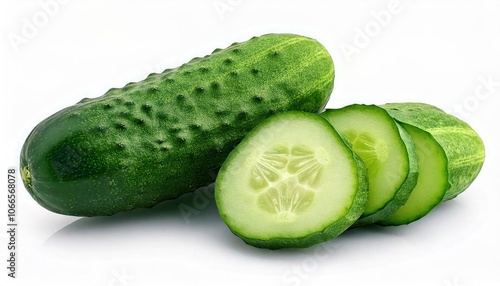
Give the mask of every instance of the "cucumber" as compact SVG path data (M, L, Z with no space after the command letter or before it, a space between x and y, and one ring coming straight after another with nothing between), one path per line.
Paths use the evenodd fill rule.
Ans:
M416 186L412 191L407 201L391 216L377 223L381 225L399 225L408 224L417 220L423 217L436 207L442 200L450 185L448 181L448 164L445 152L436 140L427 132L411 125L401 123L411 136L416 146L419 175Z
M220 216L232 232L243 239L247 244L262 248L276 249L281 248L303 248L334 238L351 226L364 211L368 195L366 169L360 158L351 150L332 126L319 115L295 111L291 111L271 116L252 130L230 154L220 170L215 183L215 197Z
M388 218L406 202L417 182L418 172L417 155L413 141L408 133L401 127L394 120L384 109L374 105L363 105L356 104L337 109L330 109L320 114L329 121L338 132L348 139L352 148L362 159L368 170L369 191L368 202L364 212L354 226L359 226L373 223Z
M54 114L38 124L28 136L21 151L20 166L24 185L33 198L42 206L56 213L79 216L100 216L143 207L150 207L164 200L172 199L213 182L218 170L228 154L247 132L270 115L289 110L318 112L323 109L333 89L334 71L333 61L327 50L314 39L292 34L268 34L240 43L236 43L225 49L217 49L209 56L197 58L177 68L150 75L143 81L130 83L121 88L113 88L100 97L83 100Z
M417 185L404 206L391 217L380 223L384 225L394 225L407 224L417 220L422 217L443 201L454 198L465 190L475 179L481 170L485 156L484 144L479 136L468 124L436 107L428 104L420 103L392 103L382 105L411 135L416 145L420 172Z

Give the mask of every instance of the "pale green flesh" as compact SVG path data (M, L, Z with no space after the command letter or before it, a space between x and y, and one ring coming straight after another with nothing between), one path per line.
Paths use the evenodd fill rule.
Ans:
M320 233L346 216L353 204L358 188L358 172L351 153L340 137L331 136L334 129L323 119L311 114L305 117L300 117L282 115L285 119L270 121L257 131L248 135L229 156L219 174L216 184L216 200L221 216L233 232L246 239L265 241L282 238L284 244L274 243L271 248L308 246L313 243L292 241L290 245L286 240L307 240L307 236ZM318 117L311 121L309 116Z
M259 192L258 202L258 206L271 214L276 215L278 220L282 221L293 220L298 215L307 209L313 200L315 195L314 187L318 184L322 171L322 163L328 160L324 149L320 148L317 152L305 146L295 145L291 147L276 145L263 152L258 158L253 158L249 164L251 174L249 180L250 185L255 191Z
M355 105L336 110L328 110L322 114L338 131L348 139L353 149L361 158L365 164L368 170L369 186L369 197L367 206L361 218L374 214L383 208L393 199L408 175L409 171L409 160L407 150L405 144L400 136L395 122L387 113L380 108L375 106Z
M409 102L403 103L393 103L382 105L396 120L416 127L428 132L440 145L446 154L448 161L448 179L451 185L445 195L444 200L452 199L468 188L471 183L475 180L481 169L485 158L485 150L484 145L480 137L470 125L456 117L434 106L425 103Z
M379 223L383 225L396 225L407 224L422 218L441 202L446 192L449 187L447 165L447 159L444 151L438 143L429 133L408 124L401 124L411 136L415 143L417 154L419 169L419 175L417 183L410 196L404 205L389 218Z

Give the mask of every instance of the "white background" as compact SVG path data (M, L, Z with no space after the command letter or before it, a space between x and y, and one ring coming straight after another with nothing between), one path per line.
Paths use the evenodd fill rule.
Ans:
M112 87L120 87L131 81L141 80L150 73L177 66L193 57L206 55L214 49L270 32L292 32L316 38L331 52L336 66L335 88L328 106L337 107L353 103L374 103L418 101L434 104L466 120L483 137L488 157L480 175L470 188L456 199L441 205L425 218L408 226L383 228L370 227L348 231L336 239L307 249L273 251L257 249L246 245L229 231L219 217L209 190L161 204L151 210L138 210L109 217L91 218L68 217L52 213L37 205L19 183L18 190L18 279L7 279L7 233L0 231L0 285L180 285L213 283L219 285L396 285L479 286L500 285L500 212L498 132L500 95L500 1L290 1L211 0L199 1L78 1L65 0L15 1L0 1L0 36L1 151L2 173L9 167L18 167L19 153L24 140L32 128L47 116L86 97L99 96ZM0 223L7 224L6 190L0 197ZM178 206L190 206L199 212L189 217L183 216Z

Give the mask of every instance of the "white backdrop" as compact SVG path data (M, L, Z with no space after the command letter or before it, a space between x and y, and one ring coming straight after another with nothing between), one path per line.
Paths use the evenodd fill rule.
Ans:
M443 204L426 217L408 226L383 228L369 227L348 231L336 239L307 249L271 251L250 247L231 234L219 217L209 188L175 201L164 203L150 210L138 210L109 217L93 218L68 217L49 212L35 203L20 183L18 187L18 279L7 278L7 231L0 232L0 285L198 285L208 282L221 285L363 285L500 286L500 195L497 178L499 174L498 133L500 93L500 1L405 1L401 0L353 1L265 1L235 0L171 1L83 1L60 0L18 1L0 1L0 75L2 143L1 148L3 173L10 167L18 167L19 153L24 140L32 128L47 116L86 97L97 97L112 87L120 87L131 81L141 80L151 73L177 66L196 56L202 56L217 48L258 35L274 32L292 32L316 38L331 52L336 68L335 87L328 107L339 107L353 103L375 103L418 101L434 104L466 120L485 140L487 159L480 175L470 188L456 199ZM0 223L7 223L7 199L5 193L0 198ZM180 209L187 206L198 211L188 217L183 215Z

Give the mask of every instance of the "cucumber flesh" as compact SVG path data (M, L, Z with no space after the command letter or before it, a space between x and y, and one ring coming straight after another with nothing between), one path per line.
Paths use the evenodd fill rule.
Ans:
M368 170L369 186L369 199L364 213L355 225L358 226L373 223L388 218L404 204L417 182L418 172L417 156L414 144L409 134L401 127L394 120L384 109L374 105L361 105L355 104L339 109L328 110L321 114L325 118L344 136L349 140L353 150L359 155L364 162Z
M421 218L427 214L439 204L442 200L450 186L448 179L448 163L446 155L443 149L438 142L434 139L432 135L425 131L410 125L402 123L402 125L412 137L416 147L418 161L419 173L417 184L405 204L400 208L390 217L380 222L381 225L399 225L408 224Z
M220 215L232 232L239 236L248 244L258 247L274 249L289 247L307 247L334 238L351 226L362 213L367 201L367 187L366 170L362 162L346 144L336 131L326 120L315 114L295 111L291 111L272 116L254 128L230 154L219 172L215 187L215 198Z
M445 194L444 200L448 200L453 199L469 187L478 175L481 169L485 159L485 150L484 143L474 129L465 122L454 116L445 112L437 107L423 103L405 102L407 103L393 103L382 105L398 122L402 122L416 127L429 133L442 148L446 155L448 163L448 179L450 183L450 187Z

